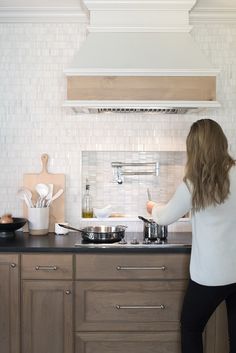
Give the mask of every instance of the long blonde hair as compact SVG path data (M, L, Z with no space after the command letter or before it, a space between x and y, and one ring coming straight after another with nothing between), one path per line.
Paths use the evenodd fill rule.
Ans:
M202 119L197 121L192 125L186 141L187 153L187 160L184 179L187 185L190 181L192 196L192 206L193 212L205 209L207 206L221 204L226 200L230 192L229 170L235 162L228 152L228 144L227 139L220 125L213 120L209 119Z

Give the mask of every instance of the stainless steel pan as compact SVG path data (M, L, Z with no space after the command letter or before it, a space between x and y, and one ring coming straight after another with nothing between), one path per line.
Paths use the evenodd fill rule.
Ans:
M111 226L90 226L80 229L65 225L61 224L58 225L62 227L70 230L74 230L80 232L82 235L83 240L94 243L111 243L120 241L124 238L125 230L128 227L123 225Z

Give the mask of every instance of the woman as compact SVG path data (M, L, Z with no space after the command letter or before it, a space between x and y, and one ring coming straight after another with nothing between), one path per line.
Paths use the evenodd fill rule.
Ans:
M210 119L203 119L197 121L192 125L186 141L187 151L187 160L185 174L183 181L177 189L173 197L166 206L162 207L150 201L147 204L147 211L152 214L154 220L161 225L171 224L191 210L192 216L192 248L190 266L190 279L183 303L181 318L181 329L182 353L203 353L202 333L207 322L211 315L222 301L226 301L229 325L230 353L236 353L236 171L235 162L229 154L227 140L220 126L214 121Z

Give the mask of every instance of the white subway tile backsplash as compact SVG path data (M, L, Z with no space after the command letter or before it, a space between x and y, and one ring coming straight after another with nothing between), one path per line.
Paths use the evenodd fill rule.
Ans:
M231 153L236 155L236 142L235 138L236 126L235 112L236 108L236 26L232 24L196 24L192 32L196 41L213 64L221 69L217 86L217 94L223 107L199 113L173 116L163 115L127 114L77 115L67 108L61 107L66 97L66 79L63 72L70 64L75 54L85 38L87 28L85 24L67 23L1 23L0 28L0 102L0 143L1 153L0 164L1 168L0 181L0 215L7 211L17 216L22 215L22 205L16 196L17 189L21 186L23 174L27 172L36 172L41 170L40 155L46 151L50 156L49 167L50 172L65 173L67 182L66 195L66 218L71 224L78 225L80 215L82 151L99 151L140 152L159 151L166 154L167 161L172 152L185 151L185 138L193 121L203 117L213 118L220 123L229 139ZM117 200L122 201L131 208L134 204L131 184L121 185L125 193L117 195ZM171 169L171 177L167 177L166 181L173 191L175 185L173 179L179 180L182 166ZM167 200L170 193L164 184L158 189L163 200ZM101 203L103 195L107 195L106 187L102 187L98 199ZM138 190L141 195L145 185L137 181ZM110 183L112 192L116 192L118 185ZM138 196L138 204L141 205L144 196ZM102 173L98 177L98 182L102 184Z
M126 151L118 152L104 151L100 152L96 151L90 151L88 152L82 151L82 180L83 190L85 190L85 181L88 176L90 182L94 203L94 207L98 208L102 208L107 205L112 205L113 211L134 217L138 215L146 215L145 205L147 200L147 187L150 189L153 199L163 203L167 202L173 193L176 187L181 181L183 177L183 171L186 158L185 152L130 152ZM116 180L116 169L111 167L111 162L135 163L159 162L159 171L158 176L150 175L140 175L124 176L124 183L118 184ZM138 166L140 167L130 166L124 167L123 170L132 172L135 171L155 171L154 166Z

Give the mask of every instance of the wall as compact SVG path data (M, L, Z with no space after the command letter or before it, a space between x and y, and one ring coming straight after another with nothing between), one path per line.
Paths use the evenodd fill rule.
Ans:
M186 154L185 152L164 151L158 152L132 152L124 151L120 152L114 151L110 152L104 151L82 151L82 180L83 190L85 190L86 178L89 179L90 188L93 199L93 206L97 208L101 208L108 205L112 205L112 211L133 217L140 215L146 216L147 187L151 194L151 199L156 200L160 203L165 204L171 197L183 176ZM127 164L121 168L123 175L119 176L117 173L117 169L111 166L112 162L119 162ZM141 163L139 166L132 165L132 163ZM124 173L134 173L134 175L128 175ZM153 163L152 165L144 164L146 163ZM146 176L145 173L151 173ZM117 180L121 181L118 184Z
M221 124L229 140L232 152L236 155L236 143L235 139L236 125L235 115L236 105L236 24L196 24L192 33L199 45L215 66L221 69L218 82L218 98L223 107L219 109L192 115L165 116L125 115L77 115L61 107L66 95L66 80L62 72L69 64L86 36L86 25L73 23L31 23L0 23L0 30L0 119L1 123L0 136L0 149L1 153L0 164L0 195L1 199L0 214L10 212L15 216L22 216L22 205L15 194L21 185L24 172L40 172L40 155L46 151L50 156L49 169L52 172L66 173L66 220L75 226L79 225L81 190L81 151L184 151L186 135L192 122L202 117L211 117Z

